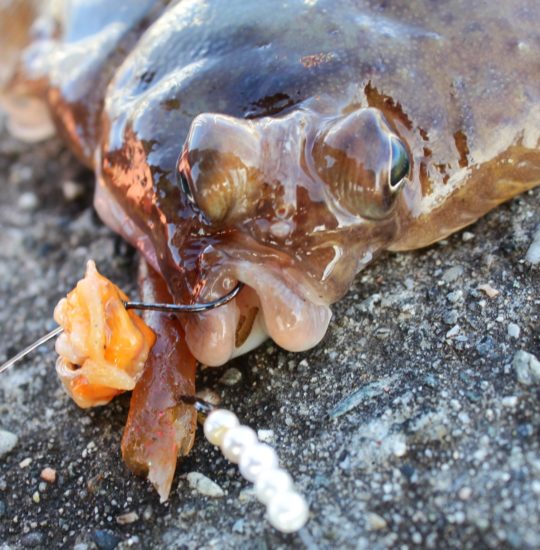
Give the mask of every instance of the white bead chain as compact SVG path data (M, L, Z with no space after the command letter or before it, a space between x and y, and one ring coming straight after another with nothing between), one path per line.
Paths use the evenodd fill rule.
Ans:
M251 428L241 425L235 414L225 409L216 409L209 413L204 423L204 432L207 439L213 444L220 447L225 457L233 463L239 464L240 473L249 481L255 484L255 493L258 499L267 506L267 517L272 526L283 533L291 533L302 528L308 520L309 508L303 496L295 492L291 476L284 470L279 468L277 455L270 446L259 442L256 434Z

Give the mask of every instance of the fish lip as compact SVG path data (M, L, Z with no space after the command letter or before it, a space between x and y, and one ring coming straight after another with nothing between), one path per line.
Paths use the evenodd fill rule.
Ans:
M283 269L273 266L264 266L265 275L271 279L276 285L283 284L301 300L316 305L328 305L316 292L314 288L308 283L298 267L288 267ZM240 276L238 280L247 287L251 288L259 295L258 291Z
M228 247L227 251L221 248L221 259L206 272L208 285L201 294L200 301L209 301L224 295L240 282L247 287L226 305L212 310L184 317L184 326L188 345L197 359L204 364L214 366L222 365L233 357L256 347L268 336L279 346L289 351L303 351L314 346L324 337L331 317L331 312L328 304L308 281L300 269L291 262L259 262L245 247ZM237 345L236 337L242 319L246 318L254 306L259 310L247 338L251 343L248 350L242 343ZM261 328L264 334L261 340Z
M230 292L238 282L254 290L258 295L259 293L240 271L240 267L250 266L255 268L259 266L266 276L270 278L276 286L280 284L284 285L302 301L306 301L314 305L321 305L328 306L329 304L302 270L288 254L258 243L256 244L261 256L265 254L272 258L265 261L257 261L243 242L242 245L222 246L219 250L222 261L220 266L211 270L210 279L225 276L228 280L225 288L222 292Z

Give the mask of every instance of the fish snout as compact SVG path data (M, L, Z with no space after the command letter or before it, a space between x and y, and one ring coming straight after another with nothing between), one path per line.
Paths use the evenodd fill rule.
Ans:
M189 198L202 212L209 222L218 224L226 222L233 222L245 215L250 207L258 201L261 191L261 175L259 167L261 153L259 136L254 126L249 122L218 114L201 114L194 119L179 164L179 169L183 188Z
M373 108L364 108L349 114L325 127L316 137L312 150L312 157L316 172L340 206L353 215L367 219L378 220L387 217L390 213L410 171L410 157L405 145L399 137L390 129L381 112Z

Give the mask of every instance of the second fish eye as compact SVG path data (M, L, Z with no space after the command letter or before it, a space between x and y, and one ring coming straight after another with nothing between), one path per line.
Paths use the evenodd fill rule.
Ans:
M401 181L404 178L409 174L410 168L410 160L409 155L405 147L399 138L395 137L391 137L391 152L392 158L391 162L390 183L392 187L396 187Z
M180 187L182 191L188 199L190 203L195 204L195 199L189 184L188 178L184 171L185 170L178 170L178 179Z

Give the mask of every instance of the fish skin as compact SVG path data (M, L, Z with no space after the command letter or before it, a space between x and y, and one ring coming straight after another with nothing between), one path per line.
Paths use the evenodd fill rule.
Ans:
M45 21L57 18L61 26L43 24L33 40L28 33L28 10L13 25L16 34L0 33L0 49L11 52L1 79L4 86L0 101L11 116L11 127L27 137L47 135L51 120L79 159L96 171L96 205L105 222L131 242L164 278L175 301L198 300L221 294L231 278L240 276L235 266L251 262L288 275L267 284L274 287L296 280L290 301L309 302L321 308L341 298L357 274L383 250L410 250L430 244L469 224L505 200L540 184L540 104L537 23L540 17L540 4L531 0L505 0L496 3L419 0L398 0L382 3L342 0L245 2L238 0L160 2L152 0L125 2L115 11L103 0L90 3L74 0L66 12L45 14ZM393 138L398 138L408 153L411 168L398 193L389 193L388 178ZM170 473L153 478L164 498ZM135 397L164 389L151 384L135 391ZM171 387L167 396L158 410L174 407ZM48 11L45 3L27 1L28 8ZM143 454L131 463L135 471L148 460ZM33 100L31 115L19 106L22 100ZM164 470L170 472L177 457L169 453ZM26 46L17 66L16 52ZM126 434L124 447L134 449ZM11 11L16 2L3 2ZM191 446L188 429L185 448Z

